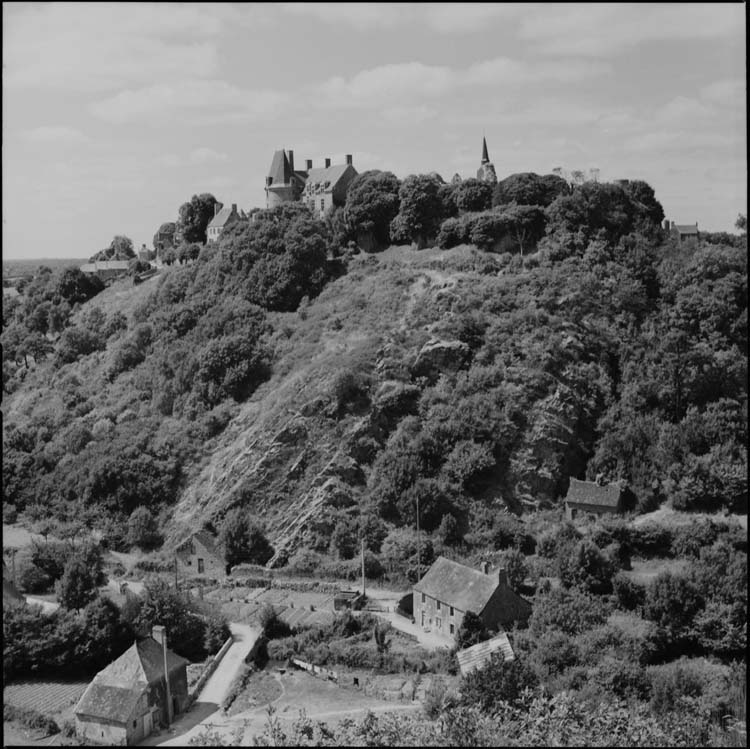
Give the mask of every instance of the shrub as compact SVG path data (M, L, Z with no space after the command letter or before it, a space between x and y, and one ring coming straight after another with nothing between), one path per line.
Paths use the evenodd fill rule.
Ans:
M643 606L646 594L646 587L631 580L630 577L622 573L617 573L612 580L613 592L618 604L623 610L629 611L633 611Z
M270 604L264 604L260 610L258 616L259 621L266 637L270 640L278 639L287 637L292 634L292 630L288 624L280 618L274 607Z
M444 705L447 688L443 679L437 678L433 678L428 689L425 692L422 704L422 709L429 720L436 720L440 715Z
M505 662L502 654L493 653L490 662L481 669L472 671L463 678L460 687L462 705L475 706L487 713L499 708L501 703L516 704L519 700L523 691L536 686L538 682L536 675L527 663L520 659Z
M719 527L709 519L702 519L691 523L677 527L673 532L671 543L671 553L677 557L691 557L697 559L702 548L709 547L715 542L719 535Z
M12 721L16 721L29 728L34 729L40 729L44 731L46 736L59 733L60 729L56 722L33 708L20 708L4 702L4 721L8 722Z
M51 577L45 572L29 560L24 563L18 563L18 581L20 589L24 592L33 594L46 593L51 587L53 582Z
M478 615L471 611L467 611L456 634L456 645L457 649L464 649L489 639L491 635Z
M613 572L613 567L611 563L592 541L584 540L577 543L571 551L558 555L559 571L561 582L566 587L579 586L592 593L607 593L611 588L611 580Z
M540 635L549 629L558 630L572 636L605 622L609 612L605 603L600 599L576 589L552 589L545 595L537 596L529 623L529 627L534 634Z

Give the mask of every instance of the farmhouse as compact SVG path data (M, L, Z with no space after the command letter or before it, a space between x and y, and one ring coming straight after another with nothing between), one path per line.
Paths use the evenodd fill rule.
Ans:
M215 577L224 577L228 572L224 559L223 553L219 547L215 536L207 530L201 530L191 534L176 546L175 551L178 569L185 576L204 575Z
M677 239L680 244L685 241L692 240L697 240L699 237L698 224L690 225L683 225L675 224L675 222L665 219L664 224L664 228L672 234Z
M422 579L414 586L413 607L415 620L422 628L449 639L454 639L467 610L477 614L487 628L495 630L518 620L526 620L531 612L531 605L512 590L508 584L505 570L501 569L490 574L486 565L481 572L441 556L435 562Z
M76 733L81 738L108 745L130 745L143 740L157 725L166 726L175 714L185 709L188 699L186 660L167 649L165 628L155 625L151 636L135 644L94 677L74 709ZM168 686L165 677L165 664L168 677Z
M622 482L615 482L607 485L594 481L583 481L571 477L567 495L565 499L565 516L568 520L572 520L582 513L590 513L596 515L616 514L627 511L632 505L632 496Z
M331 165L331 158L325 158L324 167L314 169L312 160L306 160L306 170L294 170L294 151L275 151L266 181L267 209L284 203L302 201L315 213L321 216L333 206L345 204L347 190L351 182L358 174L353 166L352 155L346 155L344 164Z
M217 242L220 235L223 230L240 220L241 217L237 210L237 204L232 204L231 209L222 207L220 203L216 203L214 217L208 225L207 230L207 243Z

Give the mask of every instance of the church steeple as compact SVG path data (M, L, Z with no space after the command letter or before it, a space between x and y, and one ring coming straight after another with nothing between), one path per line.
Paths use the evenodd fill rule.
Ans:
M477 174L477 179L493 184L497 184L497 178L494 166L490 161L487 147L486 138L483 134L483 142L481 164Z

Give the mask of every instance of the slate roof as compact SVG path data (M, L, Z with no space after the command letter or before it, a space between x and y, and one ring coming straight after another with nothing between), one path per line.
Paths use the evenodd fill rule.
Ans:
M138 689L105 685L94 680L89 685L77 704L73 712L79 715L85 715L97 718L104 718L119 723L126 724L129 720L147 685L142 685Z
M232 214L232 206L222 208L214 217L209 224L207 228L220 228L224 227L227 221Z
M338 165L333 165L329 167L315 168L308 170L306 187L314 187L318 184L325 185L326 182L330 183L325 191L333 190L338 182L342 177L350 165L346 164L340 164Z
M698 234L698 229L696 225L675 225L675 229L681 234Z
M286 184L290 181L292 170L285 152L282 148L282 150L278 150L274 153L271 166L269 170L268 176L272 178L272 184Z
M623 490L621 483L613 483L603 486L599 485L595 482L579 480L571 477L568 492L566 496L566 502L570 502L591 505L596 505L609 508L618 508Z
M152 636L135 643L118 658L98 673L95 679L100 683L112 686L132 686L138 683L151 683L162 678L164 673L163 654L161 646ZM187 663L187 660L167 649L167 667L170 674Z
M438 600L462 611L471 611L479 615L499 585L498 576L486 574L440 556L420 581L414 586L414 590Z
M192 532L175 546L176 550L180 550L194 539L196 539L205 546L208 551L219 559L223 559L223 553L218 543L218 541L208 530L201 530L196 532Z
M97 261L80 266L80 270L85 273L86 272L94 273L103 270L121 270L126 271L128 270L130 261L126 260L110 260L108 261Z
M456 654L459 664L461 675L464 676L471 671L483 668L489 661L493 653L498 652L502 653L503 657L506 662L515 659L513 650L507 635L504 631L496 636L488 640L457 652Z

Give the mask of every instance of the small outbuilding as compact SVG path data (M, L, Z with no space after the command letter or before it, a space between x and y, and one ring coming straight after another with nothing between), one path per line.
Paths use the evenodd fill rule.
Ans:
M421 580L414 586L413 601L414 621L422 628L450 640L454 639L467 611L476 613L488 629L495 630L518 621L526 621L531 614L531 604L513 591L507 581L507 573L503 568L490 573L487 565L480 571L440 556Z
M625 512L632 508L634 498L631 493L621 481L605 484L598 481L587 481L571 478L565 501L565 516L567 520L572 520L584 513L600 516Z
M215 578L224 578L228 572L223 552L219 545L217 537L209 531L204 529L191 534L176 546L175 551L178 568L181 574L187 576L204 575Z
M514 660L515 656L506 632L501 632L495 637L459 651L456 654L461 675L465 676L472 671L484 668L490 661L493 653L500 653L505 662Z
M156 726L168 726L174 716L187 708L188 692L186 667L188 662L168 649L164 627L155 626L151 636L135 644L94 677L74 709L76 732L79 738L106 745L132 745L148 737Z

